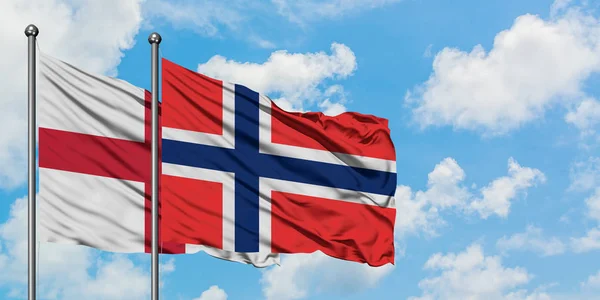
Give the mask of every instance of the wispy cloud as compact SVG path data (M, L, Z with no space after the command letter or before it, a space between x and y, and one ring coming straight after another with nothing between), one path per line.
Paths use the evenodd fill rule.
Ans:
M399 2L402 0L305 0L301 1L289 0L270 0L276 6L277 10L281 15L285 16L292 22L303 25L308 22L326 18L337 18L348 14L352 14L364 10L378 8L390 4Z
M498 240L496 244L497 248L502 252L515 251L532 251L538 253L543 256L551 256L561 254L566 251L566 245L559 239L555 237L545 237L541 228L529 225L524 233L517 233L509 237L505 236Z
M401 1L402 0L335 0L317 1L313 0L299 1L278 0L266 1L234 0L227 1L213 0L147 0L144 6L144 14L148 20L144 25L148 26L160 20L166 21L176 28L191 30L201 35L209 37L216 37L225 36L226 31L234 37L241 37L256 46L267 49L272 49L276 47L276 43L257 33L266 26L276 26L282 22L297 27L304 28L308 22L324 19L335 18L369 9L373 9Z
M148 0L144 5L144 13L147 18L153 21L164 20L168 22L173 26L180 29L189 29L206 36L215 36L219 34L222 26L230 30L237 28L247 20L247 16L241 13L240 10L245 1L235 0L225 2L221 1L209 0L192 1L186 0L173 1L157 0Z

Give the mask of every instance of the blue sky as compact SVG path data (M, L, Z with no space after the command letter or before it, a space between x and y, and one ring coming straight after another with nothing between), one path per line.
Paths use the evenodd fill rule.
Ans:
M315 254L284 256L281 266L263 270L220 260L201 254L163 258L163 299L579 299L600 299L600 106L600 5L592 1L545 0L527 1L421 0L227 1L110 0L101 4L90 0L6 1L1 4L0 36L9 44L0 51L4 68L0 72L0 87L5 93L0 114L0 126L11 128L0 139L0 298L17 298L25 296L26 252L25 201L16 200L25 196L26 96L25 26L31 22L40 26L39 49L92 72L115 75L138 86L150 89L150 48L146 39L153 30L162 34L161 55L188 68L265 92L286 109L328 112L356 111L388 118L397 153L398 178L396 239L397 259L395 267L372 268ZM149 257L142 255L115 255L81 247L42 244L40 250L40 288L45 298L76 299L84 292L88 299L149 299Z

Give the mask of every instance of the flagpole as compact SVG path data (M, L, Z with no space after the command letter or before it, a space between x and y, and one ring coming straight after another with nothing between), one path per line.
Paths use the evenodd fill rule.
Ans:
M158 158L158 91L158 49L162 38L157 32L150 34L148 40L151 45L151 50L152 68L151 72L152 98L152 116L151 120L152 136L151 142L152 176L152 196L152 226L151 257L151 290L152 300L159 300L159 278L158 241Z
M27 26L24 32L28 39L28 300L36 300L36 205L36 38L39 33L38 28L32 24Z

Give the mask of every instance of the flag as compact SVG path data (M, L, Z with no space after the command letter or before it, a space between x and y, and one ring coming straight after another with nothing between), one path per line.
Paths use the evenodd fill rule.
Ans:
M88 73L57 59L41 54L38 97L39 143L39 176L40 180L39 205L39 229L40 241L83 245L107 251L126 253L151 253L151 93L122 80ZM159 240L159 253L184 254L204 250L211 255L228 260L267 265L279 262L277 255L267 255L261 260L254 254L235 253L193 245ZM159 229L165 220L160 217Z
M379 266L394 262L394 239L396 171L395 152L386 119L357 113L344 113L337 116L326 116L321 113L294 113L283 111L267 97L241 85L229 83L199 74L163 58L162 65L163 114L162 142L162 183L163 215L162 240L175 242L201 244L229 251L267 253L309 253L320 251L332 257Z

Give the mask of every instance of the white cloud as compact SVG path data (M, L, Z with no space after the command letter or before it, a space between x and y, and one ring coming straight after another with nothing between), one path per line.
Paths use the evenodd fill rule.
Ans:
M323 109L323 113L326 115L331 116L335 116L345 112L346 108L343 104L339 103L332 103L328 98L321 103L320 102L319 107Z
M487 186L481 189L483 197L470 203L470 208L478 212L482 218L486 218L493 214L506 218L509 213L511 204L510 200L514 199L518 193L523 191L539 183L544 183L546 179L543 173L539 170L520 166L513 158L510 158L508 164L508 175L497 179L492 182Z
M281 98L273 99L272 99L278 107L284 110L284 111L293 112L305 112L304 109L296 107L295 107L293 103L289 101L285 98L283 97L279 97Z
M124 255L113 255L108 258L103 258L90 248L81 246L41 243L39 247L38 273L39 277L38 287L40 298L81 299L82 295L87 299L145 299L149 297L150 283L150 275L147 268L143 269ZM25 197L15 201L11 208L9 218L5 223L0 224L0 271L0 286L4 285L11 288L12 294L24 296L27 280L27 203Z
M496 245L499 250L503 252L515 250L524 250L536 252L543 256L551 256L561 254L565 252L566 248L565 244L559 239L555 237L549 238L544 237L542 229L534 226L528 226L524 233L518 233L508 237L504 236L498 240Z
M585 200L586 205L588 209L588 216L593 219L597 221L600 225L600 187L597 187L594 194L593 194Z
M415 234L422 232L428 236L436 236L438 229L446 224L443 219L439 216L439 212L437 208L431 205L426 197L415 197L412 192L410 187L406 186L399 186L396 191L395 197L396 201L396 223L395 232L397 239L401 240L404 237L410 234ZM417 193L424 193L420 191Z
M272 2L277 8L279 13L289 18L290 21L300 24L322 18L333 18L342 16L346 14L362 11L366 9L372 9L393 3L400 2L400 0L306 0L302 1L286 0L272 0Z
M600 186L600 157L589 157L587 161L582 161L574 163L570 170L571 184L568 190L579 191L588 191Z
M433 54L432 53L433 44L429 44L425 50L423 54L423 57L427 58L432 57Z
M103 1L83 0L79 1L57 0L4 0L2 4L2 18L0 18L0 38L6 46L2 51L2 67L0 71L0 88L4 96L0 99L0 127L7 128L0 137L0 188L10 188L22 184L25 180L26 158L27 138L27 77L26 73L27 55L27 41L23 32L26 26L33 22L39 27L40 33L38 37L40 50L74 64L91 72L104 73L114 76L124 50L132 47L142 19L141 12L141 0L111 0Z
M561 12L568 8L572 1L573 0L555 0L551 7L551 15L554 16L555 16Z
M340 85L324 86L324 80L340 80L352 75L357 66L355 56L351 49L345 45L334 42L331 46L331 55L323 52L309 53L291 53L282 50L273 52L265 63L243 63L228 59L219 55L214 56L205 63L198 66L198 72L220 79L245 85L252 89L265 94L279 94L283 100L278 102L297 110L303 110L304 105L312 105L318 103L324 103L330 107L334 105L330 98L340 93ZM339 111L339 107L335 107L334 112ZM325 99L329 99L330 103L326 103Z
M472 244L464 251L457 254L453 253L443 254L439 253L432 255L423 267L427 270L440 272L436 275L422 280L418 284L423 291L422 296L409 298L413 300L423 299L445 299L449 300L460 299L545 299L537 292L532 295L527 295L525 291L514 291L518 287L526 284L534 277L523 268L519 267L510 268L503 266L500 256L485 256L481 246L477 244Z
M480 196L475 196L475 187L469 188L463 182L466 176L464 171L453 158L444 158L428 176L427 190L413 193L410 187L404 186L399 186L396 192L396 204L397 208L396 229L397 236L400 238L406 235L421 232L434 237L438 228L446 224L440 216L440 212L451 209L468 214L476 212L484 219L494 214L505 218L509 214L511 203L517 196L519 192L523 193L527 189L544 180L544 174L539 170L521 166L511 157L508 161L508 175L496 179L486 186L479 189Z
M571 238L571 245L574 252L579 253L587 252L595 250L600 250L600 228L593 228L587 232L586 236L581 237L577 238Z
M290 300L307 298L313 293L330 293L346 295L376 286L379 281L394 270L394 266L389 264L379 267L371 267L365 264L340 260L329 257L319 252L309 254L296 254L282 258L281 266L275 266L264 271L261 280L264 296L269 300Z
M165 285L166 283L167 276L165 276L174 272L176 268L175 265L175 259L173 258L172 257L165 261L161 261L161 259L159 256L159 286L161 290Z
M166 263L161 263L159 266L159 270L160 274L162 274L171 273L175 271L175 262L174 258L170 258L170 259L165 262Z
M339 85L335 85L328 87L324 94L326 98L318 105L321 109L325 115L331 116L335 116L340 114L346 112L346 108L344 104L346 101L346 95L344 91L343 86Z
M467 188L459 185L465 178L465 172L453 158L447 158L438 164L437 164L432 172L428 174L428 181L427 185L428 189L423 195L429 199L429 201L434 207L445 208L456 206L462 206L468 199L470 195Z
M598 273L594 275L590 275L586 281L581 283L582 288L587 289L597 290L600 291L600 270Z
M213 285L207 290L202 293L200 297L193 299L196 300L227 300L228 298L226 292L222 289L215 285Z
M541 291L535 291L532 293L527 292L529 291L524 290L520 290L516 292L512 292L503 297L503 300L550 300L555 298L548 294L548 293ZM570 299L573 300L575 299Z
M571 238L571 246L574 252L579 253L587 252L596 250L600 250L600 227L596 227L598 228L593 228L588 231L585 236ZM592 219L598 222L598 225L600 225L600 187L597 187L592 195L589 196L585 201L587 209L587 216Z
M445 48L437 54L433 63L433 72L426 82L406 94L405 101L413 107L414 119L422 128L439 125L451 125L457 129L475 130L487 135L503 134L518 128L524 124L543 117L545 111L559 103L564 104L576 103L585 97L581 87L591 74L600 71L600 22L596 18L584 14L582 9L565 9L564 1L558 1L553 11L561 13L546 21L537 16L527 14L518 17L511 28L497 34L494 40L493 48L487 53L481 45L476 45L470 53L453 48Z
M571 169L570 176L572 181L569 190L582 192L589 191L593 191L591 195L584 200L587 208L586 214L590 219L595 220L600 224L600 158L596 157L591 157L586 161L581 161L574 164ZM589 229L585 236L571 238L571 246L574 252L579 253L600 250L600 227Z
M576 109L566 114L565 119L568 123L571 123L581 130L583 134L587 135L591 135L595 133L595 129L600 123L600 101L590 98L588 98L583 101L579 103Z
M275 43L271 41L264 39L258 36L253 35L248 39L251 41L255 44L261 48L268 49L273 49L277 47Z
M433 236L437 235L436 229L446 224L439 216L440 210L452 208L462 208L471 196L467 188L461 184L465 177L464 171L453 158L446 158L435 166L434 170L428 174L427 190L423 191L418 191L413 194L410 187L406 186L398 186L396 193L396 204L397 208L396 227L395 229L397 237L401 238L406 235L423 231L426 235Z

